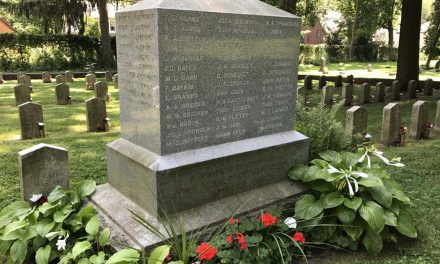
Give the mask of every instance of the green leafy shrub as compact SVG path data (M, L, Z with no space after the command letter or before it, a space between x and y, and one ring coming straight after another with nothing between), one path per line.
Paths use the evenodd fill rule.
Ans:
M379 254L383 246L383 240L397 242L397 233L412 238L416 238L417 234L414 223L412 211L410 207L410 200L405 194L400 185L386 172L377 165L372 163L376 159L380 159L388 165L405 166L396 160L389 160L373 147L365 147L362 153L355 154L347 152L326 151L320 154L321 158L313 160L310 167L298 166L289 171L289 177L294 180L298 180L309 184L314 193L305 195L296 203L295 212L295 217L304 220L303 225L304 231L308 231L312 239L319 241L328 241L342 247L357 249L360 240L368 252L373 255ZM319 223L323 226L315 226Z
M38 264L53 263L108 263L136 263L139 257L139 252L132 249L125 249L110 257L105 254L104 249L109 243L110 229L100 229L100 222L97 216L95 209L92 205L83 206L82 201L95 191L95 181L84 181L75 189L65 191L59 186L54 189L47 198L40 195L34 195L32 205L25 201L17 201L4 208L0 213L0 256L5 255L9 263L23 263L28 260Z
M301 44L300 47L300 59L299 57L300 64L307 64L320 65L320 58L322 57L327 58L327 54L326 52L325 45L309 45Z
M348 147L349 143L345 135L345 127L336 119L336 115L343 105L343 100L330 108L325 106L322 103L314 107L304 106L304 97L298 96L296 111L296 130L308 136L310 140L309 157L312 159L318 156L319 153L326 150L331 150L340 151L345 149Z

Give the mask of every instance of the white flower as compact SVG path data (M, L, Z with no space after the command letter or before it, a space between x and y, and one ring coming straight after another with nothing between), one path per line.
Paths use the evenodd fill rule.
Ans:
M68 234L64 239L60 239L62 238L60 235L59 239L58 239L56 244L57 248L58 251L65 250L66 246L67 238L68 240Z
M34 203L38 201L42 198L43 194L39 193L41 194L33 194L33 195L29 200Z
M287 218L286 218L284 222L289 228L294 229L297 227L297 222L294 218L290 217L289 217Z
M373 137L368 133L367 132L364 136L365 139L370 139Z
M392 160L394 161L389 161L388 159L383 156L383 152L376 150L378 149L372 148L374 149L368 149L368 147L366 151L357 162L362 163L367 157L367 168L371 168L371 159L369 155L370 153L376 156L380 159L387 165L398 167L403 167L406 166L402 163L398 162L394 162L395 159Z
M343 175L347 184L349 191L350 198L351 197L355 196L353 195L358 192L359 188L357 180L352 176L354 175L363 178L367 178L368 174L361 172L353 171L351 165L349 169L350 170L346 170L342 171L337 169L331 165L328 165L329 169L326 171L331 174L338 173ZM352 184L354 184L354 190L352 185Z

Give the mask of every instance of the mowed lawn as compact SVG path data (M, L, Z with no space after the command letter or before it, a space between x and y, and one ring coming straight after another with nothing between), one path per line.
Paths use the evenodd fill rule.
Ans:
M103 184L106 180L106 165L105 144L119 137L120 133L118 95L111 82L109 86L113 99L107 106L108 114L111 119L109 133L86 133L84 100L93 97L93 91L85 90L84 80L77 80L71 87L71 94L73 98L73 104L66 106L56 106L55 101L53 84L44 84L35 79L34 86L33 101L43 105L47 138L23 141L19 139L20 132L17 108L14 102L13 88L16 82L8 82L0 86L0 209L12 201L19 199L19 184L17 152L38 143L47 143L64 147L69 150L69 159L71 183L75 184L82 179L93 179ZM400 156L407 166L403 168L388 167L389 172L401 183L413 202L413 206L417 212L417 222L419 234L419 240L403 240L398 245L388 244L384 252L378 257L371 257L362 252L353 254L342 252L325 250L315 258L311 258L311 262L320 263L339 263L343 264L360 263L378 264L387 263L440 263L440 247L437 242L440 235L440 201L438 197L440 193L440 135L426 141L418 141L408 140L406 147L393 147L384 150L387 157ZM382 103L365 105L368 111L368 132L373 135L375 140L379 140L382 118L382 109L386 105ZM403 124L409 127L411 108L415 100L401 102ZM429 99L430 119L434 121L436 103L439 99L437 95ZM313 104L319 101L321 91L315 89L310 97ZM345 124L345 108L340 111L338 119Z
M69 85L72 99L72 105L56 105L55 101L54 84L45 84L40 80L32 80L33 88L32 101L42 105L45 125L46 139L20 140L20 127L18 109L15 105L15 100L13 91L16 81L7 81L0 86L0 209L9 203L20 198L18 164L18 152L34 145L41 143L50 144L66 148L69 152L69 168L71 185L75 185L79 181L85 179L92 179L100 183L106 182L106 174L105 145L119 137L120 133L118 90L114 90L113 83L109 83L109 91L112 96L112 101L107 104L107 114L110 119L110 133L92 133L86 132L85 111L84 101L94 97L94 91L85 89L84 79L76 79L74 83Z

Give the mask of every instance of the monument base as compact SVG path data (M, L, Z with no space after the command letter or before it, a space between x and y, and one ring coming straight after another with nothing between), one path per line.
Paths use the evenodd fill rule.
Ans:
M211 226L215 228L225 223L233 214L238 215L255 212L268 207L272 205L286 203L307 191L306 185L295 183L289 180L285 180L277 183L258 188L213 202L206 204L202 206L181 212L178 216L172 216L175 224L179 221L176 217L183 217L186 232L197 232ZM97 192L92 196L91 201L96 207L103 225L110 228L112 232L111 245L116 251L128 246L144 250L150 250L163 241L143 227L132 218L131 211L141 216L165 234L166 234L164 227L158 219L137 205L108 184L97 186Z
M111 186L152 215L156 217L165 211L171 213L180 212L260 187L286 180L288 170L296 164L306 164L308 160L308 138L295 131L288 131L274 134L176 153L161 156L121 138L107 145L107 156L108 182Z

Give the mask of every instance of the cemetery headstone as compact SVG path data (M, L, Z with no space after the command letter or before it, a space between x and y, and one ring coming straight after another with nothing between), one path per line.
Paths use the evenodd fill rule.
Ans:
M386 88L385 83L381 82L378 82L376 85L375 98L375 102L384 102L385 100L385 92Z
M69 85L61 83L55 86L55 90L56 100L58 105L64 105L71 104L71 100L70 91Z
M115 89L119 89L118 76L118 74L115 74L113 77L114 87Z
M108 86L106 82L100 82L102 81L95 83L95 88L94 86L95 93L95 97L98 98L102 99L107 101L108 95Z
M410 137L414 139L421 139L425 130L425 124L429 119L429 112L427 103L424 101L417 101L417 102L413 104L412 108L411 123L409 134Z
M424 88L423 92L424 96L432 96L433 94L433 80L429 78L425 80L424 84Z
M68 152L66 149L56 146L44 144L39 144L19 152L18 153L21 194L22 199L28 201L34 195L42 194L43 196L47 197L54 188L58 186L68 189L69 185Z
M371 89L369 84L367 83L363 83L360 88L360 92L359 96L360 104L367 104L371 102L370 98L371 96Z
M351 84L343 84L342 93L342 99L346 100L345 101L345 106L352 106L353 102L353 85Z
M368 64L367 69L368 72L373 72L373 68L371 64Z
M4 73L0 72L0 84L4 83L3 82L3 74Z
M440 68L440 60L436 62L435 67L434 65L435 70L439 70Z
M346 117L346 128L345 132L347 137L351 137L356 134L361 133L361 134L367 132L368 113L366 109L360 106L354 106L347 110Z
M99 98L92 98L85 101L86 116L87 132L104 132L108 131L108 123L106 109L106 100Z
M390 100L393 101L398 101L400 100L401 84L399 80L395 80L392 82L391 89Z
M48 72L46 71L42 73L42 79L43 83L50 83L52 82L51 78L51 74Z
M27 75L23 72L21 71L20 70L17 74L17 81L21 80L20 79L20 77L25 76Z
M401 123L401 119L400 106L398 103L390 103L384 107L383 112L383 117L381 137L381 142L386 146L392 145L399 136L399 131Z
M322 95L321 102L326 106L331 106L333 103L333 95L334 91L333 87L329 86L324 86L322 89Z
M94 89L94 85L96 81L96 77L95 74L88 74L85 76L86 84L86 89L88 90L92 90Z
M21 75L23 76L20 76L18 80L18 84L23 84L29 87L30 89L31 94L32 92L32 86L31 77L26 75Z
M415 80L410 80L408 83L407 97L411 99L416 98L418 86L418 82Z
M122 210L113 210L109 206L113 203L104 198L116 192L145 210L153 217L158 215L162 208L178 213L196 208L201 210L208 209L207 203L229 204L227 210L238 207L243 211L243 204L238 197L255 193L258 197L245 205L247 212L266 206L269 201L277 201L284 196L292 197L298 194L298 185L284 184L286 172L294 164L307 162L308 143L306 137L293 130L295 119L295 105L300 35L300 19L288 13L256 0L182 1L165 0L161 1L144 1L117 12L117 49L120 96L121 138L107 145L108 183L99 196L94 196L94 202L120 217ZM223 219L226 214L220 207L215 209ZM202 226L208 224L205 218L196 224Z
M354 85L354 76L352 75L348 75L347 78L347 83L353 85Z
M14 92L16 104L16 106L20 105L27 102L31 101L30 88L27 86L23 84L19 84L14 87Z
M437 106L436 113L436 117L434 130L436 133L440 133L440 101L438 101Z
M321 89L325 86L327 85L327 80L326 76L321 76L320 75L319 80L318 88Z
M304 87L308 90L312 90L313 88L312 76L305 76L304 81Z
M18 106L20 120L21 130L21 139L27 139L44 137L44 123L42 105L30 102L26 102Z
M105 73L105 78L106 82L110 82L113 81L113 76L111 72L107 71Z
M66 81L70 83L73 83L74 81L74 75L73 71L66 71L65 73Z
M327 62L326 58L322 57L320 59L320 70L318 70L324 74L326 74L326 72Z
M338 88L343 86L343 77L340 75L338 75L335 80L335 87L336 87Z
M56 79L56 84L67 84L67 81L65 76L63 75L58 75L54 78Z

